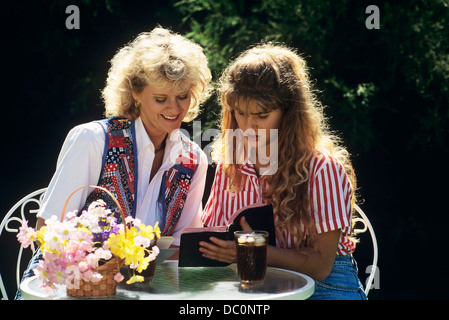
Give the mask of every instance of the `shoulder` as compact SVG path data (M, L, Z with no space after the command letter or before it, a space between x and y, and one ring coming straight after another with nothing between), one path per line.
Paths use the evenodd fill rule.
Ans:
M310 160L309 170L310 178L313 179L320 175L336 175L341 176L339 175L345 174L343 166L338 159L332 156L325 150L316 150L314 154Z
M97 120L92 122L86 123L78 125L72 128L67 135L66 142L70 142L87 143L91 142L100 141L100 142L105 140L105 135L104 130L101 124Z
M101 158L104 152L104 148L106 139L104 130L100 123L95 121L78 125L72 128L67 135L59 154L58 161L57 160L58 165L63 161L78 162L83 160L81 159L90 159L90 161L96 161Z
M109 130L111 131L128 129L131 128L134 121L132 121L122 117L113 117L105 119L98 121Z

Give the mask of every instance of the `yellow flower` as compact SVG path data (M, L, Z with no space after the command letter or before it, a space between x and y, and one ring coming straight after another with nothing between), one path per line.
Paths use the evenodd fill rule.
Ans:
M132 227L126 230L121 229L118 234L111 234L108 240L107 245L109 246L111 253L125 260L125 264L137 266L136 271L141 272L147 268L150 262L154 258L149 255L145 256L145 252L150 252L142 246L142 238L153 240L156 235L160 239L160 230L157 222L154 227L141 224L138 225L139 231L136 227ZM139 276L134 276L126 283L131 283L143 281L143 277Z
M145 256L144 250L142 247L136 246L128 246L125 250L125 264L127 265L140 263L139 262L144 259L144 254Z
M137 282L141 282L145 279L144 278L143 276L135 275L133 276L125 283L130 284Z
M154 231L158 239L160 238L161 232L161 231L158 225L158 223L157 221L154 227Z
M149 239L152 240L154 239L154 231L152 226L150 225L146 226L142 224L138 226L140 230L139 235L141 235L141 236Z
M150 256L146 256L148 257L144 257L140 262L139 260L139 264L136 270L137 272L141 272L147 269L148 266L150 262L151 261Z
M47 227L45 226L43 226L36 232L37 236L37 240L42 244L46 243L44 241L44 239L43 241L45 235L47 231Z

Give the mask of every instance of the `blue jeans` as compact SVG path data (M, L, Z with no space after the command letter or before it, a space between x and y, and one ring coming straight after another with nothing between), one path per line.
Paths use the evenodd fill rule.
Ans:
M350 255L345 256L336 256L334 264L330 274L324 281L315 281L315 290L313 295L308 300L367 300L366 296L363 290L363 287L357 275L358 271L356 260Z
M31 277L35 275L33 269L35 269L39 263L39 261L43 259L42 253L40 249L36 249L28 265L26 270L25 270L22 278L21 281L22 282L26 279ZM20 288L18 288L16 293L15 300L23 300L21 293Z

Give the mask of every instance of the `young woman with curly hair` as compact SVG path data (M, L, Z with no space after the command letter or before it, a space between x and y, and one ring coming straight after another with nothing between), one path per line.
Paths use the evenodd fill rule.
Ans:
M238 209L259 202L273 204L276 230L276 246L269 246L267 256L268 265L297 271L308 275L316 280L316 289L312 299L365 299L362 286L357 276L356 264L352 256L356 244L351 237L352 228L351 220L356 180L347 151L340 145L337 137L331 133L326 123L322 108L315 95L309 77L305 61L293 50L281 45L263 44L252 48L243 53L225 70L219 85L220 101L222 105L221 135L214 144L213 155L218 164L210 196L203 213L202 220L206 226L227 225L229 217ZM200 242L200 249L205 257L226 262L235 262L235 246L233 242L211 238L211 242ZM229 140L229 131L239 129L243 132L243 152L239 152L238 142L234 133ZM245 230L251 228L242 218L241 223ZM243 154L244 160L238 159Z

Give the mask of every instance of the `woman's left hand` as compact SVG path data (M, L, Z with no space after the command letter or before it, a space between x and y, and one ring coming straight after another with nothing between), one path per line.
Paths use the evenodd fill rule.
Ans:
M234 241L227 241L223 240L213 237L209 238L213 243L202 241L200 243L200 252L202 252L203 256L207 258L219 261L228 263L232 263L236 261L236 250Z
M223 240L213 237L209 239L213 242L211 243L203 241L199 243L200 247L200 251L202 252L204 257L222 262L231 263L236 262L236 247L234 241L227 241ZM252 230L248 223L243 216L240 221L243 230L248 231Z

